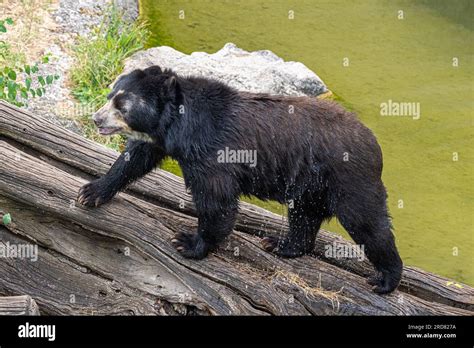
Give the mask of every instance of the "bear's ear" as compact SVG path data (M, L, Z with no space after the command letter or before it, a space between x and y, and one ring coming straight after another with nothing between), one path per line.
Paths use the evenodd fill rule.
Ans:
M144 70L143 71L148 75L158 75L162 74L162 70L159 66L155 65L149 67Z
M171 101L176 102L179 100L180 96L180 88L177 77L175 76L170 76L164 83L164 89L168 97Z

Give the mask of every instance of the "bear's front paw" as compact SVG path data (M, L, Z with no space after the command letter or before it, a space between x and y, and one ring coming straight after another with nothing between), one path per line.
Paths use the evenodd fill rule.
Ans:
M196 233L180 232L171 240L171 242L179 253L183 256L187 258L198 259L202 259L208 255L209 247L202 237Z
M91 182L83 186L79 191L77 199L77 202L82 205L90 207L97 207L109 201L113 198L114 194L107 190L100 178L99 179Z

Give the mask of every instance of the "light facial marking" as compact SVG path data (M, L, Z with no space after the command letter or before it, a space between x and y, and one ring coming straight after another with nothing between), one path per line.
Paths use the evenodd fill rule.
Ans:
M131 139L149 142L154 142L154 139L150 136L148 134L132 130L125 121L122 112L115 107L113 101L116 96L124 93L124 91L120 89L115 96L96 112L94 119L101 119L102 121L99 126L99 132L103 135L111 135L117 133L121 133L129 136ZM124 105L124 109L128 111L133 107L133 100L127 100ZM138 99L138 102L147 106L145 101L141 98L134 94L132 94L132 99Z
M110 100L94 114L93 119L97 125L99 129L99 133L103 135L111 135L116 133L125 131L129 129L128 125L126 123L122 114L119 110L114 107L113 98ZM118 91L123 92L124 91Z

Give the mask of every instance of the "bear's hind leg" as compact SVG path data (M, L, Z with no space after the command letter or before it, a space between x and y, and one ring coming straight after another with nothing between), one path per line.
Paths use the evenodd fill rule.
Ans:
M265 250L272 252L282 257L292 258L301 256L309 253L313 251L315 245L315 241L317 233L325 216L318 213L317 209L312 205L304 200L294 200L294 208L288 208L289 226L289 231L287 235L281 239L274 237L266 237L262 239L262 245Z
M380 294L390 293L396 289L401 279L403 264L396 247L394 237L391 228L391 224L386 206L384 188L383 193L376 199L361 196L357 197L353 196L340 204L336 215L342 225L348 232L356 243L363 247L366 255L374 266L376 273L374 276L368 278L368 283L374 286L373 291Z

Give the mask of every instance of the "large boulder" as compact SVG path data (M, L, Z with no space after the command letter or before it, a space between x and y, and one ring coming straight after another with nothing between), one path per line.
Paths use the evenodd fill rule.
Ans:
M227 43L222 49L213 54L202 52L195 52L189 55L184 54L168 46L155 47L150 49L138 52L130 57L125 63L124 74L134 69L139 68L143 69L152 65L158 65L163 68L169 68L181 75L186 76L190 75L210 77L220 80L241 91L298 96L317 96L328 91L327 87L319 77L302 63L290 61L286 62L271 51L265 50L250 52L244 50L231 43Z

